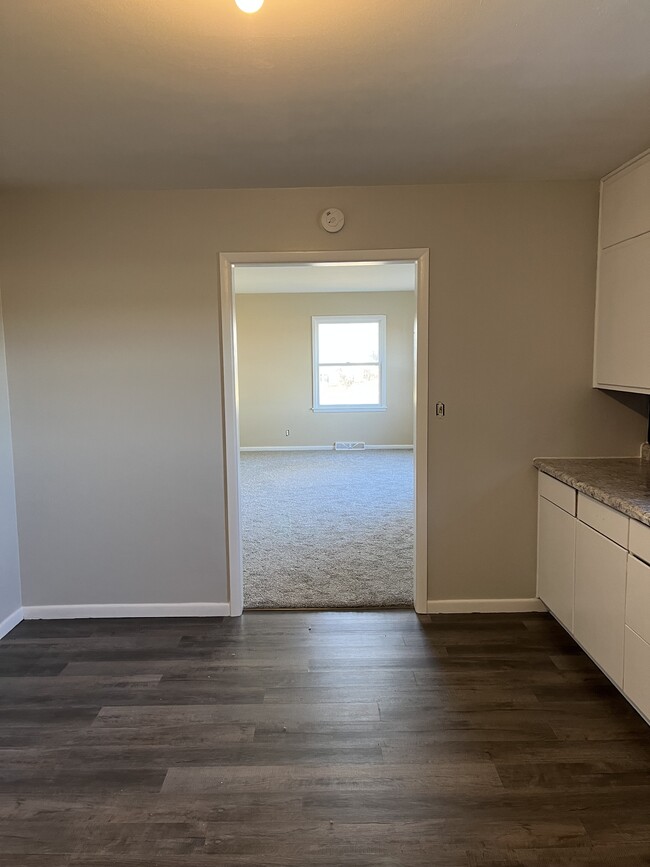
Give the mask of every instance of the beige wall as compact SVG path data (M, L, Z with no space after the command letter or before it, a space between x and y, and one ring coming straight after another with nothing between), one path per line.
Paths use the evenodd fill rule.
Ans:
M21 594L14 475L8 389L7 384L2 306L0 298L0 624L21 606ZM4 633L5 629L0 629L0 636Z
M218 251L253 251L429 247L431 252L430 399L446 401L447 416L430 422L429 533L430 598L529 597L535 590L536 477L530 462L535 455L636 454L646 431L643 412L591 387L598 185L589 181L536 183L364 188L163 192L7 192L0 199L0 252L13 428L24 604L226 600L221 398L218 303ZM343 232L330 236L317 227L322 208L336 205L347 214Z
M236 296L239 391L240 442L243 447L332 445L335 440L355 440L377 445L413 444L413 391L415 294L411 292L344 293L244 294ZM316 413L312 412L312 316L386 314L387 374L387 410L382 412ZM290 437L285 436L286 428L291 431Z

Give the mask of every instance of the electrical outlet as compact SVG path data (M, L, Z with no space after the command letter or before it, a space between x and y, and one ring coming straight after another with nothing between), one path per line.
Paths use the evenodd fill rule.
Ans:
M444 402L437 402L435 406L435 413L436 417L444 417L446 409Z
M288 437L290 436L290 429L286 429L285 432L285 436Z

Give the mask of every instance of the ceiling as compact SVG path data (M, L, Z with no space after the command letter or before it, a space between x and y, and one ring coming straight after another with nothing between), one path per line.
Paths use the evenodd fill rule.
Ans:
M304 264L263 265L238 265L234 267L233 286L236 293L242 294L352 292L375 291L414 291L416 287L416 266L414 262L365 263L345 262L322 265Z
M229 0L0 0L0 185L83 185L144 188L188 188L423 183L477 180L598 177L650 145L650 0L299 0L267 0L257 15L245 15Z

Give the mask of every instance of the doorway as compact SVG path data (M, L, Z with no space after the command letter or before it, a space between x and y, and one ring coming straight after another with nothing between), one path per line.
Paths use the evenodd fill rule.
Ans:
M307 446L279 445L277 438L263 449L253 448L239 456L242 421L246 437L252 421L239 403L236 292L242 274L259 277L271 268L279 278L283 269L312 268L314 273L334 275L334 266L347 273L346 283L354 283L350 275L378 269L382 265L413 274L415 334L413 345L412 454L394 452L382 467L382 473L391 464L414 460L414 541L410 560L415 566L405 582L412 582L412 591L406 597L402 580L402 599L411 598L417 611L425 613L427 600L426 545L427 385L428 363L427 331L428 315L428 250L386 250L378 251L350 251L331 253L221 254L221 296L228 559L231 615L238 616L244 608L242 527L249 519L248 511L242 516L241 485L249 494L251 479L255 482L255 464L265 472L272 470L281 481L283 473L304 472L306 462L313 477L331 478L333 461L337 470L352 474L342 484L362 484L366 473L363 463L377 471L380 452L364 451L364 443L347 439L317 447L311 440ZM323 411L333 420L337 411L344 413L338 420L351 419L350 403L368 419L372 408L378 409L377 419L386 420L385 383L381 383L379 353L353 359L354 363L345 369L345 390L340 389L341 370L328 355L328 339L336 335L338 345L347 332L353 337L359 354L367 341L385 345L385 316L368 315L367 304L364 313L348 313L344 316L312 316L313 347L322 346L320 369L316 349L313 358L314 384L310 418L303 415L300 419L317 423L316 415ZM395 517L395 532L390 551L399 559L399 523ZM350 597L350 604L368 604L363 593ZM332 598L323 593L322 607L332 607ZM390 481L384 493L388 499L400 494L391 492ZM293 433L289 426L283 432L289 440ZM271 426L277 437L281 424ZM305 442L305 431L300 431L300 442ZM331 578L337 578L335 562ZM258 451L266 453L263 461ZM351 454L361 448L364 453Z

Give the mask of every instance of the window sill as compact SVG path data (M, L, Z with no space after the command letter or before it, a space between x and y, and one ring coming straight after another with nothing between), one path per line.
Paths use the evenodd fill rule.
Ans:
M351 405L345 406L325 406L313 407L312 410L315 413L328 413L333 412L337 413L350 412L383 412L387 411L387 405L377 406Z

